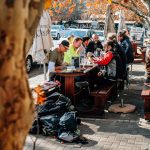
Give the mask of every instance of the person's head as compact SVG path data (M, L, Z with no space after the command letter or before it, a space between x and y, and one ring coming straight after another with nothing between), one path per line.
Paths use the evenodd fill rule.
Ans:
M107 38L107 40L111 40L115 42L117 41L117 34L115 33L108 33Z
M59 45L59 48L60 52L66 52L68 50L69 46L69 42L67 40L63 40Z
M72 44L74 39L74 35L70 35L67 39L68 39L69 43Z
M127 32L124 31L119 31L117 35L117 37L118 41L122 41L125 37L125 33Z
M83 45L87 47L90 41L90 38L88 37L83 37L82 41L83 39Z
M76 49L80 47L82 43L82 39L80 37L76 37L75 39L74 37L73 45Z
M93 41L96 42L99 40L99 36L97 34L93 34L92 37Z
M106 40L108 41L105 41L104 45L104 49L106 52L112 50L114 47L114 41L110 40Z

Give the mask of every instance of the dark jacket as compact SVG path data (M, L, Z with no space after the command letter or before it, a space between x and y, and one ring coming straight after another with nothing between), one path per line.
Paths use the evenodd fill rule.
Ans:
M121 46L122 48L125 52L127 60L127 64L132 63L134 59L132 45L128 37L127 36L125 37L124 38L121 42Z
M125 74L126 72L126 65L127 61L125 52L122 48L118 43L117 41L115 44L115 50L118 54L119 55L122 62L122 69Z
M123 68L122 66L122 62L120 57L118 53L117 52L113 50L115 49L109 51L103 56L105 57L99 57L99 59L95 59L94 62L95 63L96 63L102 66L106 66L106 73L108 78L111 79L111 78L114 79L120 79L124 78L124 73L122 69Z
M96 43L93 41L89 42L89 43L86 49L86 53L90 52L94 53L94 50L95 52L97 48L103 49L103 47L100 41L96 41L98 42Z

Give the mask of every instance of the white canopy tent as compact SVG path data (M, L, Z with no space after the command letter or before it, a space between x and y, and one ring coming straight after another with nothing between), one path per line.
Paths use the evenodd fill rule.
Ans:
M40 19L40 20L35 36L33 43L32 48L34 55L36 61L44 65L44 78L46 81L46 68L45 64L46 60L46 54L44 53L45 49L48 53L54 45L53 42L51 35L51 19L48 11L47 10L43 10L43 13Z
M114 33L115 31L115 26L113 16L111 5L112 4L108 4L107 6L106 13L105 23L104 30L105 37L107 37L107 34L111 32Z
M122 10L120 10L119 17L119 23L118 28L118 32L123 30L127 31L127 27L125 22L125 18L124 11Z

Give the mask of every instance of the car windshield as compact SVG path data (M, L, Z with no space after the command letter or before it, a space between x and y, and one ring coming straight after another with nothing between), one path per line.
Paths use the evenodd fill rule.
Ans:
M69 30L69 31L65 33L64 38L68 38L69 36L74 35L74 36L84 38L82 37L86 36L86 31L78 30Z
M97 35L102 36L104 36L104 33L99 31L95 31Z
M52 24L51 29L58 30L60 27L61 26L53 25Z

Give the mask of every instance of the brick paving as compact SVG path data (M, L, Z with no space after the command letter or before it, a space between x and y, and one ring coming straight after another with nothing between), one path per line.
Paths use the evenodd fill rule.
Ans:
M150 150L150 122L143 119L143 101L140 95L143 83L144 77L144 64L133 64L133 70L131 80L130 78L131 83L128 89L123 91L122 95L124 98L124 102L136 105L136 111L132 113L127 114L123 114L119 113L118 114L110 113L107 110L110 104L106 105L105 115L99 119L87 118L82 118L82 124L78 126L83 136L88 139L88 144L65 143L61 143L53 137L46 137L40 135L37 140L35 150L79 150L77 149L84 150ZM33 150L33 142L36 136L28 135L24 148L24 150ZM37 79L34 74L34 78L31 74L29 79L30 87L37 83ZM41 73L38 77L38 80L41 75L40 81L42 80L43 76ZM114 103L119 103L119 98L116 102ZM35 84L34 79L36 82Z

